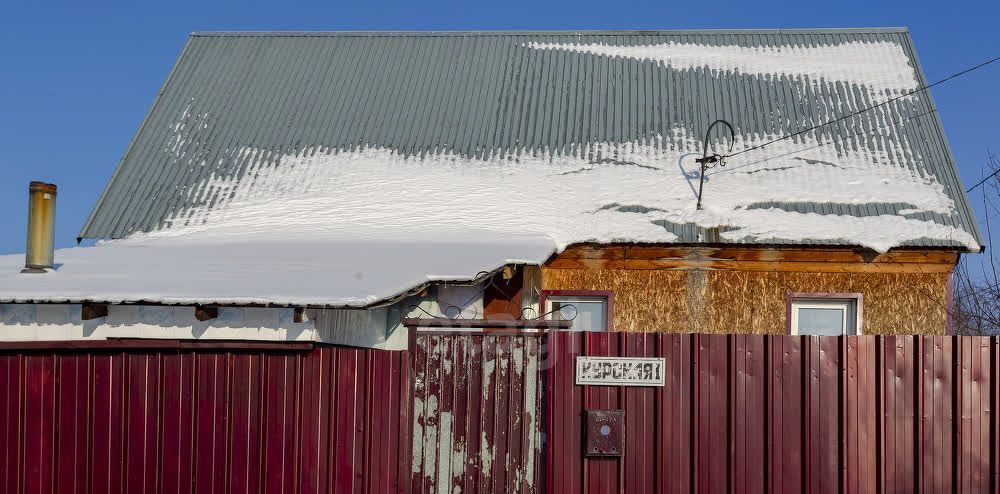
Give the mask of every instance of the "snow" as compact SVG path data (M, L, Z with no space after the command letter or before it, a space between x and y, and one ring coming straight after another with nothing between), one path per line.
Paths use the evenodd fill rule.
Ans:
M933 238L965 242L970 249L978 250L979 246L970 235L955 228L927 221L911 220L895 215L885 215L861 217L792 212L775 209L757 209L742 212L742 218L755 226L721 233L722 239L733 240L738 239L780 243L784 240L802 238L840 244L845 237L850 238L850 232L865 232L865 245L879 252L884 252L898 245L900 238Z
M250 164L238 175L215 175L186 190L192 202L204 205L178 212L163 229L92 247L60 250L55 255L60 268L43 275L19 274L23 256L0 256L0 301L212 303L362 307L381 302L433 280L470 280L509 263L539 264L573 243L672 243L679 238L662 226L665 222L720 229L723 240L737 242L791 243L813 241L863 246L882 252L916 239L947 240L977 251L979 246L972 233L923 219L924 213L955 215L955 204L937 177L920 170L921 156L903 135L872 131L835 144L818 134L801 136L734 157L706 174L703 210L695 209L702 138L677 127L669 137L622 143L590 143L574 154L526 151L480 159L443 152L408 157L389 149L370 148L333 152L321 147L275 158L270 150L242 148L237 162ZM800 77L816 83L839 81L862 85L874 93L895 94L916 88L915 72L900 45L884 42L852 42L826 46L739 47L672 43L644 46L529 44L535 50L561 50L654 61L679 69L701 69L774 77ZM799 213L766 206L769 202L865 205L896 203L907 205L899 213L874 216ZM188 128L208 126L206 115L192 115L188 107L173 128L163 152L180 154ZM738 150L771 140L775 136L737 135Z
M912 90L918 87L915 72L901 46L896 43L884 41L874 42L853 41L840 44L814 46L792 45L751 47L732 45L715 46L711 45L673 42L654 45L631 45L621 46L602 44L536 43L525 44L530 48L541 50L561 50L658 62L679 70L703 68L731 73L797 77L801 76L816 82L821 80L851 82L866 85L871 91L884 94Z
M725 234L727 239L778 243L833 239L882 251L920 237L954 241L975 250L979 247L971 234L953 227L901 215L872 216L862 220L850 215L821 215L821 221L800 213L761 207L768 202L808 202L859 205L882 203L907 203L907 213L929 212L950 215L956 206L936 177L919 174L911 165L915 157L904 147L874 135L876 146L863 145L856 152L823 145L812 138L774 143L764 152L744 153L707 173L702 211L696 209L698 140L677 129L671 139L680 149L665 149L656 143L600 144L582 152L583 157L545 154L475 159L448 154L408 157L382 149L284 156L277 164L259 165L242 180L211 177L204 183L213 190L192 190L215 205L186 211L173 219L170 228L152 235L174 235L180 232L215 231L221 228L263 234L287 231L347 237L363 232L404 232L431 238L445 231L460 237L464 231L486 228L498 235L525 234L551 238L556 251L580 242L613 243L617 242L670 243L678 238L660 225L664 222L736 229ZM740 139L749 146L767 137L744 137Z
M20 274L25 258L21 255L0 256L0 302L149 302L175 304L210 304L302 306L365 306L386 299L433 280L469 280L482 271L492 271L509 262L541 263L553 250L551 239L528 236L496 236L486 232L432 239L397 235L386 237L360 235L342 239L257 234L204 233L197 235L145 236L107 242L93 247L63 249L56 251L57 269L46 274Z
M857 216L792 212L760 205L765 202L821 202L858 205L892 202L909 204L906 214L926 213L953 214L955 205L935 177L918 174L909 165L914 155L887 141L854 152L823 145L809 138L769 145L766 161L758 152L741 155L706 175L703 210L696 210L698 142L678 129L670 139L679 149L665 149L655 143L598 144L581 153L584 157L546 154L478 160L449 154L407 157L382 149L284 156L278 161L248 170L246 179L212 177L192 192L214 204L182 212L165 229L91 247L59 250L55 255L60 268L48 274L19 274L23 256L0 256L0 301L76 301L302 305L359 307L377 303L433 280L468 280L509 263L539 264L568 245L583 242L673 243L678 238L660 223L692 223L704 228L723 227L724 240L775 243L815 240L864 246L883 252L908 241L923 238L953 241L974 250L980 248L970 232L904 215ZM743 137L749 146L767 137Z

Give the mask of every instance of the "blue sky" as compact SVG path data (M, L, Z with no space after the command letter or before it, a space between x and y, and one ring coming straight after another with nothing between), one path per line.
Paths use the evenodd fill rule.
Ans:
M22 2L5 6L0 31L0 150L0 254L23 252L27 185L30 180L52 181L60 186L56 245L70 246L174 62L189 32L209 30L459 30L482 29L666 29L711 28L909 27L928 79L932 81L1000 54L1000 1L927 3L910 1L820 2L717 1L699 5L695 2L576 1L564 4L537 0L492 2L416 2L412 1L322 2L186 2L134 2L119 5L93 2ZM1000 94L1000 63L934 89L933 93L966 185L977 182L988 150L1000 151ZM981 204L980 196L972 196L973 205Z

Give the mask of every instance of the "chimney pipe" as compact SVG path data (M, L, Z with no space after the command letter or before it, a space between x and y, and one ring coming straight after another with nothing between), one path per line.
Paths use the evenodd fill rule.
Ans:
M25 268L21 273L43 273L54 267L54 248L55 216L57 187L53 184L32 181L29 187L29 201L27 243Z

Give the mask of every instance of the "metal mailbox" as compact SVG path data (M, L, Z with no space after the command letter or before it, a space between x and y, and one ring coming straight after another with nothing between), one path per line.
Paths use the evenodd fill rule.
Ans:
M585 457L619 457L623 455L624 449L624 409L604 409L602 410L586 410L585 431Z

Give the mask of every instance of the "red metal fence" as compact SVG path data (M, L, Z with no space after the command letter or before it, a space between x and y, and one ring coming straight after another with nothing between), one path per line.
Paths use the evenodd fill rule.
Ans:
M194 347L189 348L155 349L0 350L0 493L63 493L380 492L407 492L410 477L406 353L324 347L299 352L272 349Z
M916 336L823 338L786 336L611 334L551 332L548 336L435 335L417 339L413 353L339 348L209 345L182 343L100 343L94 348L0 350L0 493L248 492L536 492L565 493L660 492L997 492L1000 388L1000 340L985 338ZM664 356L667 369L665 387L575 386L574 356ZM626 446L622 458L584 458L582 411L595 408L624 409Z
M548 340L547 400L547 491L580 493L711 492L996 492L998 429L998 340L986 338L962 337L867 336L835 338L784 336L612 334L549 333ZM666 386L638 388L573 385L575 355L666 357ZM594 408L624 409L626 442L624 458L583 458L582 410Z

